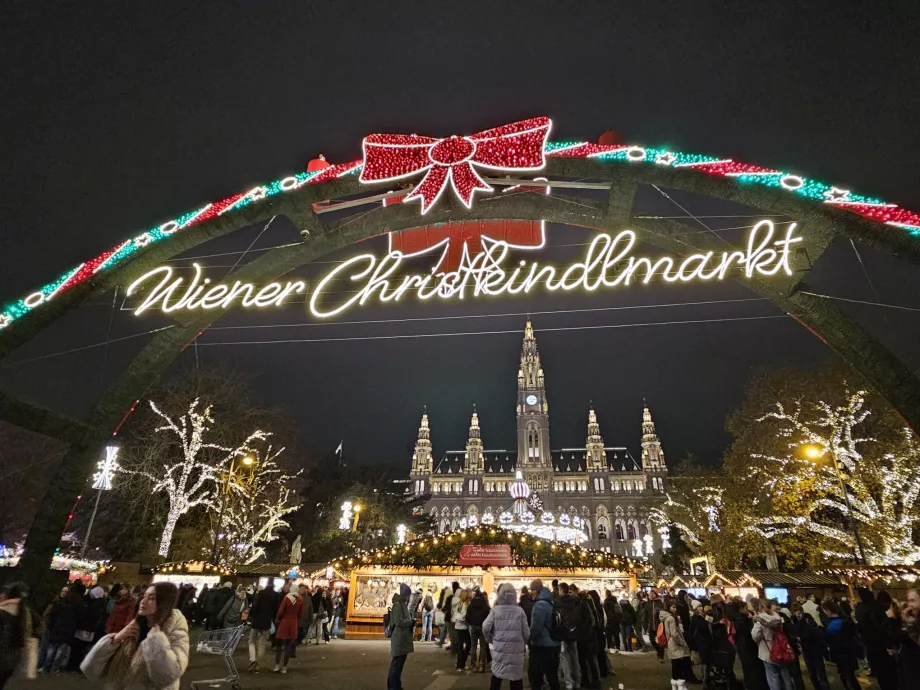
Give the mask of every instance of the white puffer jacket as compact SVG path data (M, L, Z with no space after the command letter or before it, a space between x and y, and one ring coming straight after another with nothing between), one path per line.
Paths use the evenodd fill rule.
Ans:
M173 610L169 617L160 627L160 631L148 634L135 653L135 662L141 662L137 655L143 655L142 663L131 664L140 667L138 673L125 684L109 681L106 677L106 667L119 647L111 642L114 635L107 635L101 638L87 655L81 665L81 671L91 680L96 681L103 680L106 690L179 690L181 678L187 668L189 655L189 644L188 625L186 619L179 611Z
M515 588L509 583L504 583L499 587L495 605L490 612L483 625L483 632L487 640L493 641L494 645L491 672L497 678L514 681L523 679L526 644L530 637L530 633L525 612L518 604Z

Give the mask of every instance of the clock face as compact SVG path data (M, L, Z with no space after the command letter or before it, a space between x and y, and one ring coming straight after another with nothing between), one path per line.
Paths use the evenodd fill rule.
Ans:
M530 405L534 405L537 404L537 397L532 394L527 396L525 400L526 404Z

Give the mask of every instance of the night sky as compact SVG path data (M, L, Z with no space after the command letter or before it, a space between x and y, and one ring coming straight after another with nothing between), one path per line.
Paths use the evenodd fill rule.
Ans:
M811 176L920 209L915 162L920 151L920 61L916 59L917 13L913 3L885 3L885 12L851 3L506 2L502 3L281 3L262 0L248 3L12 3L0 25L0 209L0 301L13 300L123 239L192 208L300 170L321 151L333 162L359 158L361 138L371 132L462 134L541 114L554 118L553 139L594 140L608 128L620 131L624 141L724 156ZM381 322L317 325L300 304L265 314L230 313L179 358L177 369L223 360L254 372L258 397L285 408L301 425L305 448L328 453L344 438L346 454L357 463L407 462L423 404L429 407L436 455L465 443L471 405L477 403L486 448L513 448L516 371L525 313L532 313L548 382L553 448L584 444L588 400L594 401L607 443L639 449L642 398L647 398L671 463L690 451L706 462L717 462L725 446L724 415L739 404L751 374L787 365L816 366L833 353L792 319L714 320L781 315L775 307L735 283L709 286L653 286L625 291L365 308L341 320ZM68 414L82 416L146 341L144 336L57 357L26 360L147 331L165 322L112 308L111 294L71 314L16 354L17 364L0 369L0 386ZM870 285L849 242L840 240L823 257L807 281L818 293L920 308L920 269L860 246ZM920 313L839 303L914 368L920 366ZM752 224L752 209L675 192L670 200L646 188L637 201L644 211L679 216L675 200L717 230ZM552 225L542 261L557 263L581 253L589 231ZM242 251L260 234L262 224L190 252L195 256ZM298 240L293 225L279 219L256 242L255 249ZM239 253L200 260L214 271L228 271ZM498 332L504 333L379 340L373 336ZM316 277L330 268L327 263L298 270L298 276ZM226 345L255 340L319 340L281 344ZM351 247L323 260L339 261L358 252ZM715 304L613 309L707 301ZM709 323L637 326L678 320Z

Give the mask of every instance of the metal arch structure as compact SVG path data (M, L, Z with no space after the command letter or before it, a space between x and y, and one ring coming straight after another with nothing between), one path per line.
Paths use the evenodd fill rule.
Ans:
M230 274L227 279L256 283L274 280L329 253L376 235L449 221L476 220L540 220L612 232L630 228L640 239L678 255L725 248L711 235L687 232L688 227L677 221L638 215L632 205L639 185L654 185L729 200L799 221L805 229L805 250L814 263L836 236L846 236L920 265L920 235L828 205L791 195L781 188L751 185L730 177L715 177L695 170L586 157L582 158L549 158L539 174L544 181L506 179L501 182L568 187L573 179L602 182L608 191L605 199L521 192L480 198L469 209L447 194L422 218L415 203L380 206L367 214L324 224L313 205L327 200L395 190L394 184L363 185L354 175L335 176L251 203L230 215L218 215L139 252L111 269L76 286L0 330L0 361L56 320L94 296L128 284L161 263L206 242L275 216L285 216L301 231L302 241L294 245L272 249ZM22 576L40 583L63 531L72 502L90 475L100 449L137 399L166 371L183 349L220 317L220 312L178 313L171 326L156 333L98 401L85 421L77 421L27 403L0 391L0 417L23 427L69 443L69 452L49 483L29 532L21 562ZM826 300L807 294L801 275L769 281L748 280L744 283L816 333L888 399L914 429L920 429L920 380L906 365L851 318Z

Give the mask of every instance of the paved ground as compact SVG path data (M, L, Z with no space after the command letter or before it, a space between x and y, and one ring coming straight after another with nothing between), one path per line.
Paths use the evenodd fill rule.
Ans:
M254 675L241 671L241 686L247 690L279 690L313 688L336 690L384 689L389 662L389 642L333 640L329 645L298 647L298 658L290 662L288 675L272 674L270 669ZM455 674L453 656L431 644L416 643L416 652L409 656L403 676L405 690L486 690L489 686L489 674ZM605 680L604 690L669 690L670 664L658 664L654 654L635 653L614 655L612 661L617 676ZM88 690L94 686L84 678L72 674L52 677L41 677L35 682L12 681L9 690ZM187 690L192 682L226 675L221 657L201 655L193 651L189 668L182 682L182 689ZM245 669L249 658L242 644L234 658L241 669ZM839 681L832 676L832 688L840 688ZM864 680L864 688L873 687Z

